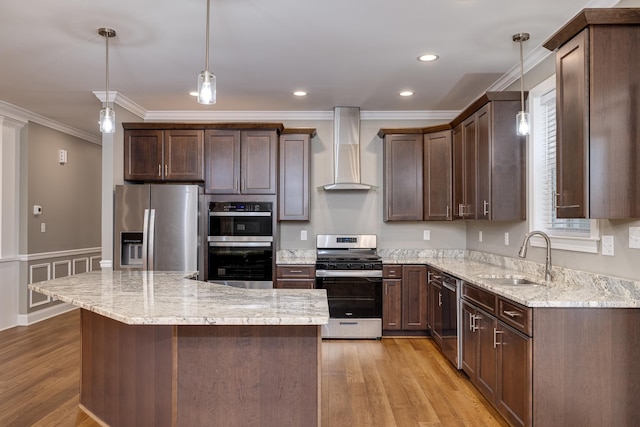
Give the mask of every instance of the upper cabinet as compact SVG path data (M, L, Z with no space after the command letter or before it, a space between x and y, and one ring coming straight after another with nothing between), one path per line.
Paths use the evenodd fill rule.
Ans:
M423 220L423 134L419 133L394 133L384 134L383 162L384 166L384 181L383 191L384 221L419 221Z
M162 181L185 182L196 182L203 181L204 177L203 170L203 131L191 129L148 129L140 128L140 124L134 128L129 128L125 123L124 142L124 180L154 182Z
M449 124L421 129L380 129L378 135L384 139L384 210L385 220L450 220L455 219L522 220L526 218L526 139L516 134L515 117L520 107L520 92L487 92Z
M640 85L640 75L637 71L640 66L640 9L613 8L609 9L585 9L543 44L548 50L556 50L557 148L557 186L556 213L559 218L602 218L619 219L640 217L640 171L636 166L640 161L638 146L640 139L640 110L638 92Z
M212 129L205 131L205 153L206 163L205 192L211 194L276 194L277 134L276 130L254 130Z
M452 122L454 128L453 137L454 215L458 218L508 221L509 220L525 220L526 214L526 138L516 134L515 117L520 108L520 92L487 92Z
M284 129L280 136L279 145L278 220L283 221L309 221L310 203L310 168L311 164L310 147L310 141L315 135L315 129Z
M423 171L424 175L423 190L423 200L424 204L423 211L425 220L453 220L452 197L452 134L451 130L442 130L424 134L423 163Z

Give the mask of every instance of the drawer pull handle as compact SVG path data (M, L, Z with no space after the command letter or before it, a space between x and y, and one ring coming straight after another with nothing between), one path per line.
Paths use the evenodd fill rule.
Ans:
M301 273L304 271L300 270L291 270L288 272L293 273Z
M505 314L512 318L519 317L521 316L520 312L512 311L505 310L504 313Z

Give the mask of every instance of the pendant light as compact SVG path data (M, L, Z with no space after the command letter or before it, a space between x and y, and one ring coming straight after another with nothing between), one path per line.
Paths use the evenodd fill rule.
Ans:
M109 38L116 37L116 31L109 28L98 28L98 34L104 37L106 41L106 80L105 103L105 107L100 110L100 131L103 133L115 133L115 112L109 105Z
M198 77L198 90L197 101L201 104L216 104L216 78L214 74L209 71L209 44L210 22L210 0L207 1L206 40L206 49L205 70L200 73Z
M525 112L524 97L524 72L523 49L523 43L531 38L529 33L519 33L512 36L512 40L519 43L520 53L520 72L521 94L521 110L517 113L516 117L517 135L529 135L529 113Z

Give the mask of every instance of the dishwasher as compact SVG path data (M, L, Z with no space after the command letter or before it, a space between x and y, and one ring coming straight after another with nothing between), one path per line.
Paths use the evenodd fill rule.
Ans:
M436 309L433 328L433 332L436 336L442 352L445 356L457 369L461 369L461 346L459 342L461 338L459 316L461 309L460 293L461 281L454 277L443 273L432 277L437 292L434 296L437 300L434 305Z

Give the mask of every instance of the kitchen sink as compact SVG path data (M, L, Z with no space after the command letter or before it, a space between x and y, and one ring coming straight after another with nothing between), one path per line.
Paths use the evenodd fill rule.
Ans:
M478 278L490 281L490 282L501 285L513 286L524 285L541 285L539 282L533 281L522 276L512 275L503 275L483 274L479 274Z

